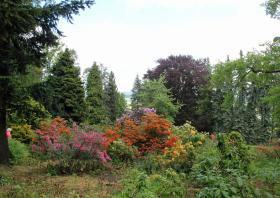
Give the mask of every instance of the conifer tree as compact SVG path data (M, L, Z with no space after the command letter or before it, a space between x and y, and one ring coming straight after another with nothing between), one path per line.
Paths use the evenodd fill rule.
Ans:
M116 120L117 116L117 105L118 95L117 86L116 86L114 73L111 71L109 75L108 82L105 87L105 92L106 98L105 100L108 113L109 118L111 122L114 122Z
M174 102L171 91L164 85L165 83L165 78L161 76L158 80L145 80L142 85L139 94L139 100L141 104L142 107L145 107L152 108L156 109L157 113L165 117L171 121L173 121L173 120L181 106L180 104Z
M49 79L48 78L49 87L52 97L51 107L50 111L53 115L62 117L68 120L73 120L71 121L79 122L83 121L85 109L84 91L82 83L80 76L80 72L79 68L75 66L75 53L73 50L65 49L66 50L60 53L57 61L51 70L51 75Z
M88 115L87 119L90 124L97 124L104 123L106 119L106 111L104 99L105 99L103 85L102 78L102 74L100 69L96 62L94 63L92 67L87 71L86 92L86 100L88 107Z
M138 73L135 79L132 91L131 100L131 108L134 109L138 109L140 107L140 103L139 92L141 88L141 79L140 81L139 76Z
M121 117L125 111L127 106L127 101L126 103L125 95L122 93L118 92L117 97L117 118Z

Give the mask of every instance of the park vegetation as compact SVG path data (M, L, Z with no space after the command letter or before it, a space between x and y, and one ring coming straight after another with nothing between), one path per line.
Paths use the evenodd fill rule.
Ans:
M89 197L144 198L196 197L201 198L268 197L280 197L280 90L280 40L277 36L273 41L265 43L262 51L253 51L245 54L241 51L238 59L211 64L208 58L196 59L190 55L173 55L158 60L156 67L147 71L143 78L136 76L131 95L131 104L127 104L124 94L118 91L114 73L101 64L95 62L81 75L79 67L76 63L77 56L74 50L66 47L58 41L62 33L57 27L58 20L62 17L72 22L73 16L82 10L93 5L94 1L87 0L61 1L3 0L0 4L0 135L0 197ZM270 0L264 3L268 16L279 18L279 1ZM5 134L8 127L12 129L11 138Z

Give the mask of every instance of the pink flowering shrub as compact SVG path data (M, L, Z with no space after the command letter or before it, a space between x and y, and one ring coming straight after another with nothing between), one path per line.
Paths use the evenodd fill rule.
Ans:
M75 152L74 153L74 158L77 159L88 159L95 158L101 160L102 162L106 162L111 160L111 159L108 155L105 149L106 139L106 137L102 134L92 131L86 132L80 131L76 125L74 125L72 129L73 134L75 134L70 144Z
M101 134L93 131L85 132L79 129L75 123L72 128L67 127L65 122L62 118L58 118L61 119L59 123L52 121L49 125L45 125L41 127L35 132L37 136L33 141L32 147L32 151L40 155L50 159L57 160L89 160L93 159L98 161L104 163L111 160L107 153L105 148L106 138Z

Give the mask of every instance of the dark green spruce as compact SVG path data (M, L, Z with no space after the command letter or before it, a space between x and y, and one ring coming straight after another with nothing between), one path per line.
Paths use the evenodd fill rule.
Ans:
M83 85L80 76L80 68L75 66L75 52L66 48L59 56L57 61L51 70L51 74L48 80L50 90L51 90L52 99L50 112L55 116L60 116L68 120L78 122L82 122L85 116L85 97Z
M87 70L86 75L87 73L86 88L86 100L88 108L87 122L90 124L97 124L106 123L107 117L107 113L105 105L105 98L103 85L102 78L102 74L100 69L96 62L94 63L92 67Z

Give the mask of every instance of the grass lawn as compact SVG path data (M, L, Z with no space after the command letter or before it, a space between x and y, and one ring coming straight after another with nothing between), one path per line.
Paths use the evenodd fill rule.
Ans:
M37 166L14 166L12 167L0 166L0 197L16 197L20 198L31 197L53 197L61 198L68 197L91 197L104 198L110 197L116 191L120 189L120 185L118 183L122 170L107 171L103 173L97 175L91 174L77 175L63 176L52 176L43 171L43 169Z

